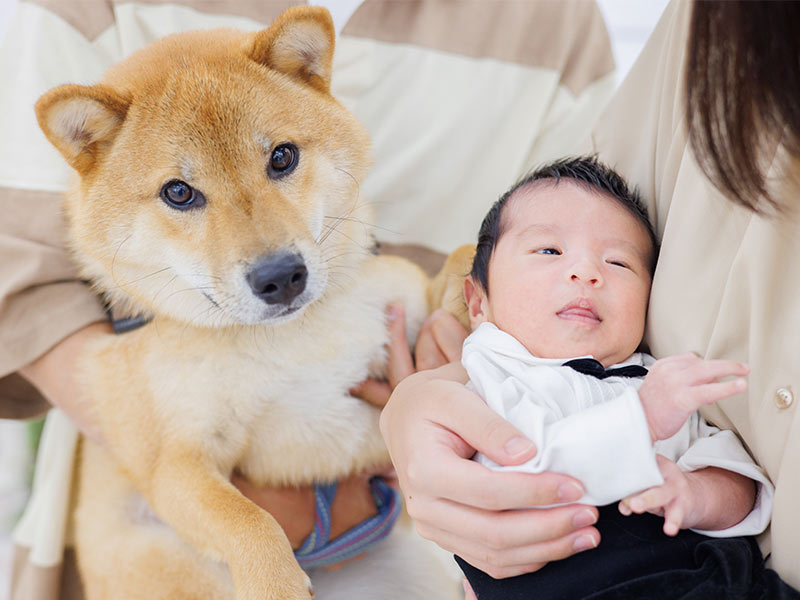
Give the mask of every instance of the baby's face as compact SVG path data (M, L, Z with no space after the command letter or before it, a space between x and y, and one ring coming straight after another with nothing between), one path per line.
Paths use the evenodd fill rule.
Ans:
M623 361L635 351L643 335L651 278L649 268L651 252L650 238L643 225L614 199L563 180L556 185L548 182L519 190L509 201L502 217L505 228L490 261L488 298L478 289L480 307L470 310L474 326L487 319L519 340L533 355L544 358L566 358L590 354L606 366Z

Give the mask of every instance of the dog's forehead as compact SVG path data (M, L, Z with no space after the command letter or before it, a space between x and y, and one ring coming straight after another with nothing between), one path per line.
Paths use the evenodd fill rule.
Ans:
M248 155L263 154L279 143L287 141L314 145L314 138L322 134L319 125L325 121L322 110L308 112L309 95L317 96L316 106L325 105L317 93L304 90L265 69L257 68L248 73L237 70L222 72L215 68L195 65L193 69L170 74L158 88L153 88L133 100L126 125L127 137L132 141L152 140L152 146L178 156L190 149L206 148L208 156L223 156L236 161L244 152Z
M132 100L132 106L147 109L138 111L140 116L151 118L160 114L168 119L181 117L205 119L230 129L232 124L245 124L258 119L274 119L290 115L294 123L306 113L299 108L310 100L310 95L316 95L316 104L335 103L330 97L311 89L304 84L254 61L245 51L247 34L225 29L200 32L190 32L167 37L135 53L108 71L104 78L105 82Z
M153 86L140 90L132 103L143 108L142 113L156 114L160 113L170 116L185 114L190 118L213 119L215 124L227 127L261 118L278 117L288 107L301 105L306 92L299 86L289 86L282 76L258 65L243 65L239 68L220 69L218 65L195 63L189 68L165 74L164 79Z
M107 73L104 82L132 101L114 150L134 155L135 169L176 169L192 172L221 172L262 169L274 147L290 141L306 152L312 147L335 159L340 167L352 172L368 164L370 143L366 131L353 115L330 95L290 76L267 67L252 59L243 48L243 33L224 31L201 34L178 34L137 52Z

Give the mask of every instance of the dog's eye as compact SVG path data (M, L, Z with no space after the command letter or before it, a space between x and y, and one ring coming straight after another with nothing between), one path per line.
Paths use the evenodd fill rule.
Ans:
M172 180L164 184L159 195L167 205L180 210L185 210L191 208L199 208L205 204L205 198L202 193L196 190L186 183L179 180Z
M276 179L286 175L293 171L297 164L299 156L299 150L294 144L288 143L283 143L274 148L270 157L270 162L267 170L270 178Z

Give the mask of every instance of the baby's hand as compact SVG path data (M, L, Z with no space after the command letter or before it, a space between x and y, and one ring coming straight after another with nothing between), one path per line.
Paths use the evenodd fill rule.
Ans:
M684 473L675 463L660 455L656 455L659 468L664 479L664 484L626 498L620 501L618 508L623 515L628 516L633 513L640 514L648 512L665 518L663 529L664 533L670 536L675 536L680 530L695 526L703 516L703 499L702 491L693 481L691 473Z
M746 380L740 378L749 374L749 366L735 361L721 360L704 360L692 354L682 354L668 357L657 361L650 369L640 389L639 394L653 441L667 439L676 433L690 416L702 406L712 404L727 397L743 392L747 386ZM738 378L722 382L717 380L728 377Z

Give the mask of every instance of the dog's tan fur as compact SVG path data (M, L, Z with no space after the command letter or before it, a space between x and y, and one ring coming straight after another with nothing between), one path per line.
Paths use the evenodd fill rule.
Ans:
M430 310L441 308L455 317L465 329L470 330L469 313L463 293L464 280L470 272L476 251L476 245L461 245L449 255L439 271L432 279L427 290L427 300Z
M287 539L273 518L241 495L228 481L236 468L257 484L282 485L329 481L384 463L388 458L378 430L378 410L348 394L351 385L380 372L387 336L383 310L389 301L403 300L413 329L425 315L425 277L419 269L400 259L371 255L370 208L358 191L368 165L368 138L363 128L329 93L334 34L327 10L303 7L288 10L268 29L252 34L223 30L178 34L151 45L110 70L101 83L92 86L64 85L45 94L35 106L42 130L80 176L66 201L70 242L84 275L121 310L154 317L147 327L99 341L83 359L86 399L101 428L106 448L83 443L76 534L81 573L90 599L227 598L286 600L310 598L309 580L296 562ZM247 272L258 258L285 251L300 254L308 270L307 288L290 304L297 312L263 302L247 285ZM159 198L163 184L180 179L205 194L206 206L178 211ZM292 141L301 152L295 171L278 179L267 173L272 149Z

